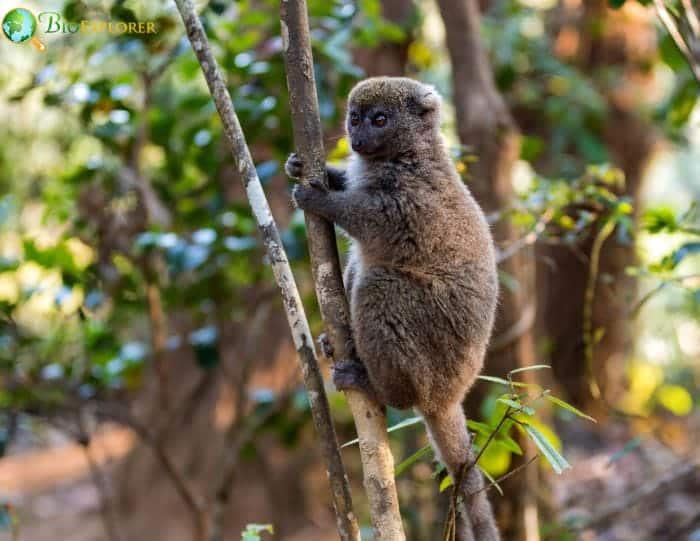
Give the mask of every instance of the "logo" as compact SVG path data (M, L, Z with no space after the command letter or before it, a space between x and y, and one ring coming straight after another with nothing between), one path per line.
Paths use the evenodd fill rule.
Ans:
M2 32L12 43L21 44L31 42L38 51L46 51L46 46L35 36L41 23L43 34L109 33L118 35L125 34L156 34L157 26L154 21L132 22L96 20L67 21L63 19L61 13L52 11L39 12L37 17L29 10L25 8L14 8L7 12L2 19Z
M16 8L7 12L2 21L2 32L10 41L17 44L21 44L30 41L38 51L46 51L45 45L35 37L37 30L37 22L32 12L24 8Z

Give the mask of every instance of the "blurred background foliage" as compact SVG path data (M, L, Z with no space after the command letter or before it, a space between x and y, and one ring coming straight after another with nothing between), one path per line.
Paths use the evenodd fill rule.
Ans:
M240 533L248 522L272 522L281 539L332 539L333 525L323 473L315 453L309 414L271 274L207 89L172 4L119 0L54 2L35 8L61 12L66 20L156 20L159 30L155 35L45 34L47 52L0 42L0 454L10 457L81 440L74 419L92 418L87 436L104 434L105 426L146 424L199 488L216 477L216 460L233 433L253 422L254 436L241 447L241 461L259 468L235 479L245 495L251 483L267 488L250 494L249 506L234 500L227 526ZM682 454L693 445L690 431L700 397L700 208L700 112L697 80L649 6L631 1L613 7L570 0L497 0L483 3L483 32L496 82L522 133L520 157L514 170L512 205L489 217L492 222L509 221L521 232L522 241L499 246L502 255L535 245L539 262L554 268L564 246L583 266L584 284L578 301L574 285L569 291L579 319L567 336L549 331L548 320L538 321L537 352L554 370L548 383L584 409L591 405L578 390L605 384L613 368L623 383L595 413L627 427L611 445L621 447L651 434ZM442 20L431 1L309 1L319 101L330 160L342 160L349 150L341 132L345 97L354 82L375 70L384 54L394 55L404 73L434 83L445 96L445 132L467 186L476 156L458 142ZM293 147L276 3L268 0L198 2L199 10L226 76L233 100L296 272L315 331L321 331L308 266L303 219L291 206L282 164ZM145 482L170 492L168 482L142 444L133 444L124 457L107 461L115 515L141 505L138 519L124 519L124 531L135 532L182 504L172 495L157 503L141 494ZM440 520L433 469L425 453L406 464L398 482L411 539L431 539ZM9 494L1 526L29 530L31 539L41 540L30 497ZM570 432L607 430L562 425L572 414L559 408L557 415L535 422L558 452L581 439ZM518 449L507 441L486 450L480 465L494 477L507 472ZM416 426L393 433L397 465L424 446L424 430ZM499 420L498 384L483 383L485 398L471 418L493 428ZM330 398L342 442L354 436L343 395L332 392ZM626 250L623 265L590 269L604 248ZM622 306L609 326L595 318L612 294ZM180 527L187 519L178 516L164 526L161 539L187 539ZM576 357L557 367L561 343L576 344ZM359 479L357 454L347 453L354 483ZM502 287L517 291L518 279L502 272ZM410 412L389 411L391 425L410 417ZM562 308L570 299L562 296L538 303ZM624 341L610 343L616 325L625 327ZM356 496L362 524L369 524L364 503ZM633 281L634 289L614 290L614 284ZM191 443L213 441L206 451Z

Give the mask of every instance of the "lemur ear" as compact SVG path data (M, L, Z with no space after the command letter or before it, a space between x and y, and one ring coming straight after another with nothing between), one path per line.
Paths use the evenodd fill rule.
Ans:
M417 93L409 99L409 108L412 109L415 114L422 116L427 113L435 112L439 110L441 103L441 97L434 87L427 85L423 85L423 88Z

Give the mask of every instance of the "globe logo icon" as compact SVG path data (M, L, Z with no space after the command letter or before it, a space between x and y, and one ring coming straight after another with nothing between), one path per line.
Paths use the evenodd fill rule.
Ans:
M22 8L16 8L7 12L2 21L2 31L7 38L13 43L20 44L29 41L40 51L45 51L45 45L35 37L37 29L37 23L35 17L29 10Z

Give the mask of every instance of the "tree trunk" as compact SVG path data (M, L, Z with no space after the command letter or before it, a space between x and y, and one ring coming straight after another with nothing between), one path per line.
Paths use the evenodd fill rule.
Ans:
M591 323L592 330L605 329L602 338L594 347L590 373L584 346L584 307L594 233L575 247L557 246L538 246L538 326L540 334L546 338L554 374L572 401L597 417L605 417L607 410L605 403L614 403L624 388L624 355L630 351L631 338L628 309L636 294L636 281L625 274L625 268L636 262L634 246L618 242L614 234L603 244L600 254L600 266L594 290ZM580 68L593 78L605 67L621 70L619 82L623 81L641 66L639 51L645 48L629 42L653 31L652 20L640 21L620 11L610 11L603 2L588 2L576 30L581 39L576 61ZM621 90L605 88L605 83L598 83L610 109L600 135L610 154L612 163L625 173L625 187L619 194L630 198L636 210L644 171L658 139L652 129L635 111L640 99L624 95L624 84L619 85ZM604 401L599 400L591 393L591 375L600 388ZM646 55L654 54L650 47ZM641 71L637 80L643 80ZM595 27L600 31L590 32Z
M388 21L396 24L403 28L406 34L404 39L400 41L384 41L375 47L358 49L353 53L355 61L365 72L366 76L404 76L408 57L408 48L411 41L410 28L416 9L413 0L383 0L381 4L382 8L382 17Z

